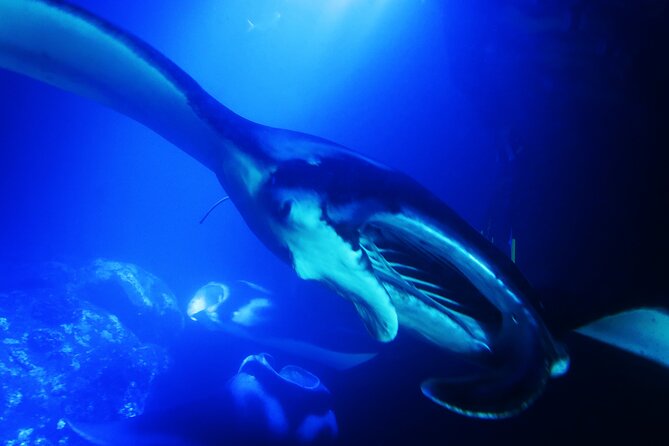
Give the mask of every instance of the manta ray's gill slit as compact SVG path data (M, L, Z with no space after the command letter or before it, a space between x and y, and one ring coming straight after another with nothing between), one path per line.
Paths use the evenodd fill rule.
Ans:
M417 278L412 276L404 276L405 280L406 280L411 283L415 286L421 289L427 289L442 290L442 287L436 284L426 281Z
M377 248L381 254L382 253L385 255L395 255L400 256L404 254L400 251L392 248L384 247L377 247Z
M387 264L396 270L403 270L413 272L421 272L421 270L411 265L389 261L387 261Z
M443 296L427 290L421 290L422 293L425 294L430 297L441 302L447 303L456 307L463 307L462 303L449 299Z
M400 215L398 218L404 221L409 227L419 225L419 230L425 231L430 236L440 241L450 247L456 254L455 258L461 258L471 265L475 265L478 270L483 274L487 282L495 284L494 289L501 289L505 295L511 298L514 304L518 305L522 305L520 298L512 291L508 287L486 264L469 250L465 248L462 244L451 238L446 236L443 232L438 231L429 225L422 223L418 223L412 219ZM474 281L471 282L478 287Z

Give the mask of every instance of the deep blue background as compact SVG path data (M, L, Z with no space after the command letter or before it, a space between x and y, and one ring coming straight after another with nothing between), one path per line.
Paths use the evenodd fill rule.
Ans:
M511 231L518 242L518 266L544 295L550 322L559 331L602 313L635 304L666 304L669 194L662 152L669 148L667 102L667 8L663 2L583 1L319 1L297 0L180 2L152 0L140 2L76 2L144 39L172 59L220 101L242 116L265 124L303 131L331 139L415 176L506 251ZM134 262L166 280L185 305L192 292L209 280L251 279L275 290L296 290L294 275L257 241L229 202L218 208L202 226L198 218L224 194L212 173L144 127L94 103L4 71L0 75L0 264L59 259L79 264L98 256ZM550 385L546 396L527 414L506 423L487 423L454 416L422 399L409 366L392 356L345 375L325 374L339 399L338 412L345 437L386 444L437 439L454 445L502 440L524 442L577 440L588 434L609 441L628 435L652 437L661 433L660 418L668 394L666 371L570 335L567 339L574 356L572 375ZM248 19L257 24L250 32Z

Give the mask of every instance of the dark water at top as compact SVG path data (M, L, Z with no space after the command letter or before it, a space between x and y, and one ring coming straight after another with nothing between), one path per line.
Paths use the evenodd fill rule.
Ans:
M517 266L544 297L548 318L573 357L569 375L550 382L544 396L526 412L510 420L486 421L464 418L432 404L419 393L420 372L435 360L419 348L385 348L375 360L344 372L305 363L331 390L342 444L552 444L619 443L660 444L664 435L669 389L667 369L566 331L598 316L633 306L667 306L669 190L663 153L669 145L669 101L667 53L669 5L662 1L412 1L278 0L181 2L152 0L143 2L75 2L147 41L178 64L216 98L241 116L268 125L297 130L331 139L411 175L430 189L509 255L509 240L515 237ZM135 263L167 283L183 311L194 292L208 281L249 280L268 288L287 305L282 310L318 334L318 326L350 325L353 331L364 331L346 302L329 292L303 284L254 237L230 202L221 204L201 226L197 221L224 193L214 175L179 150L137 123L97 104L12 73L0 71L0 260L5 285L18 267L57 261L78 269L97 257ZM153 382L148 405L161 406L200 395L230 378L246 355L267 349L247 340L236 340L189 325L168 351L173 364Z

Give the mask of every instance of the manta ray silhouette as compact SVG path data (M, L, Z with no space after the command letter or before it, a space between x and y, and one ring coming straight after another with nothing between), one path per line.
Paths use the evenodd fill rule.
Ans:
M476 364L478 371L464 378L442 377L428 379L421 386L426 397L458 413L485 418L508 417L526 408L541 392L550 376L565 373L569 360L542 322L540 301L515 265L432 193L407 176L324 139L297 132L263 126L240 117L211 97L187 74L147 44L98 17L66 3L38 0L0 0L0 66L99 101L152 129L213 171L252 231L270 250L292 265L300 278L320 281L353 303L371 335L383 342L393 341L400 327L447 352Z
M349 345L357 346L342 349L314 339L313 330L305 329L304 321L291 317L291 307L280 312L282 299L274 299L271 291L252 282L241 280L227 284L210 282L197 290L189 302L186 312L189 318L210 329L245 340L255 342L273 351L279 351L340 370L348 369L373 359L377 353L375 349L365 350L365 342L356 332L347 339ZM341 338L344 333L335 331L328 333L326 329L321 329L321 334L327 339ZM299 334L293 330L287 330L286 327L299 327ZM283 328L276 322L281 319Z
M272 357L266 354L257 354L246 357L233 377L219 384L207 398L183 402L176 406L148 412L136 417L117 422L96 424L69 420L68 424L78 435L95 445L180 446L221 444L222 440L231 445L332 445L338 434L337 420L332 407L330 393L317 376L297 366L287 365L279 369L274 366Z

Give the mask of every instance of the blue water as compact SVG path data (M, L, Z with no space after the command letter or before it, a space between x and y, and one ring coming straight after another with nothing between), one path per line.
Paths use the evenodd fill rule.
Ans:
M425 185L510 256L510 238L516 239L516 264L544 298L549 322L562 337L573 359L569 375L550 382L545 395L530 409L514 419L494 422L468 419L431 404L417 387L433 353L403 342L384 347L374 360L342 373L308 361L302 365L318 375L331 392L342 444L407 445L448 444L621 442L626 437L645 445L662 438L669 390L666 369L566 332L598 315L636 305L667 305L668 189L662 153L668 146L667 31L669 9L662 2L546 1L415 1L279 0L99 2L79 0L75 3L135 34L169 57L227 107L253 121L325 137L405 172ZM98 257L136 264L167 283L183 312L196 290L210 281L250 280L272 290L286 317L304 321L313 340L320 340L318 327L350 327L352 337L365 332L348 303L324 289L303 284L255 238L231 203L222 203L202 225L197 223L210 206L225 195L214 175L187 155L136 122L95 103L12 73L0 70L0 263L5 291L22 286L11 280L17 267L57 261L78 269ZM148 387L147 410L193 399L233 376L243 358L268 348L187 324L181 336L166 348L170 363ZM44 444L17 434L4 444ZM275 354L280 363L296 363L296 359Z

